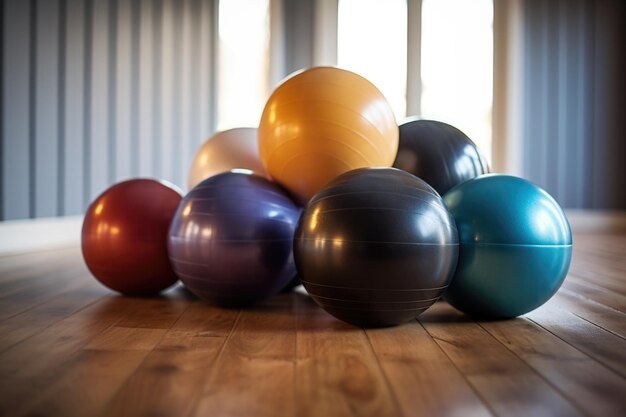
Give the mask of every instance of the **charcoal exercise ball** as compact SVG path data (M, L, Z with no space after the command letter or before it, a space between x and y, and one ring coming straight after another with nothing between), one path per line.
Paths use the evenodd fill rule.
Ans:
M280 291L296 275L292 251L294 233L300 211L280 186L260 176L240 170L233 171L216 175L201 182L188 193L180 203L170 227L168 244L169 256L175 271L188 289L199 297L214 304L227 307L234 307L252 304Z
M436 301L449 284L456 264L458 248L458 237L454 221L437 193L422 180L406 172L391 168L360 168L340 175L312 198L299 223L294 241L294 254L298 271L304 286L313 299L324 309L337 318L352 324L364 326L392 326L414 319Z
M398 144L398 129L392 109L381 92L370 81L352 72L332 67L315 67L294 74L276 88L268 100L261 117L258 134L261 160L269 176L281 184L303 205L317 192L337 175L355 168L373 166L391 166L396 156Z
M495 319L515 317L526 313L540 306L553 296L563 282L568 270L572 253L572 237L568 222L558 203L546 192L527 180L507 175L488 174L468 181L452 189L444 197L444 201L455 219L459 233L460 248L458 266L452 282L444 296L456 308L472 316Z
M179 192L164 183L149 179L134 179L116 184L102 193L88 208L83 221L81 245L84 259L89 270L101 283L111 289L127 295L148 295L155 294L174 284L178 279L171 267L167 253L167 240L169 224L182 197Z
M235 128L216 133L205 142L197 151L191 165L188 176L188 185L189 191L201 181L214 175L238 168L251 170L260 175L265 175L265 171L259 157L258 149L257 128Z
M477 146L462 132L453 126L438 121L413 119L399 125L399 147L396 159L393 166L411 173L421 178L434 188L441 196L453 187L470 179L489 172L489 165Z

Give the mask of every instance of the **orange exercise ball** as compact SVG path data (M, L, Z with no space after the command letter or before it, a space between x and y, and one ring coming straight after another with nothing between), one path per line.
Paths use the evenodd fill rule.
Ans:
M266 171L270 177L288 189L300 203L305 203L335 177L347 171L361 167L380 166L388 167L392 165L397 154L399 130L392 109L381 92L366 79L352 72L332 67L315 67L297 73L291 76L275 89L265 106L258 131L260 156Z
M191 166L188 177L188 184L189 190L205 179L236 168L249 169L262 176L266 176L264 168L259 158L256 128L235 128L217 133L207 140L197 151Z

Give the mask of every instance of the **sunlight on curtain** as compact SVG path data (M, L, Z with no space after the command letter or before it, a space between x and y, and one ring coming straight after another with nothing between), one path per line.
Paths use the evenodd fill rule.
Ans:
M450 123L465 132L481 149L487 158L491 161L491 144L492 132L491 119L493 80L493 4L491 0L422 0L422 30L421 63L422 89L421 102L422 118L434 119Z
M369 80L381 90L393 108L396 118L400 119L404 118L406 111L407 43L407 7L406 0L340 0L338 14L338 66L355 72Z
M236 127L248 126L257 127L263 107L269 95L268 73L269 69L269 0L220 0L219 6L218 82L217 111L217 130L223 130Z

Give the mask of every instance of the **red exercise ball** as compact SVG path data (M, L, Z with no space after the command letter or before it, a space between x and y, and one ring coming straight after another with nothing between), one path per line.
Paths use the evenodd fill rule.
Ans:
M147 295L156 294L175 283L178 279L171 267L167 252L167 236L170 222L182 198L179 192L167 185L158 181L147 179L134 179L116 184L105 191L89 206L84 219L82 231L82 253L90 272L103 284L111 289L127 295Z

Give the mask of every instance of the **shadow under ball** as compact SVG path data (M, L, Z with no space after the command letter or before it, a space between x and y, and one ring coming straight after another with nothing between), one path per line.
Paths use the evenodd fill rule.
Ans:
M458 265L452 282L444 296L449 303L458 309L473 316L492 319L513 318L533 310L546 302L556 293L566 276L570 264L572 252L572 237L568 222L558 203L546 192L539 187L524 179L506 175L489 174L466 182L449 191L444 197L444 201L455 219L459 233L460 248Z
M449 284L456 265L458 249L458 237L454 221L437 193L422 180L406 172L391 168L361 168L342 174L312 198L299 223L294 242L294 254L299 274L306 290L321 307L337 318L356 325L372 327L396 325L414 319L437 300Z
M214 176L201 182L188 193L181 202L171 224L168 243L169 256L175 271L188 289L202 299L221 306L232 307L248 305L275 294L285 287L296 274L292 251L294 231L301 211L278 185L262 177L248 173L231 171Z
M489 172L489 165L477 146L460 130L443 122L428 120L411 120L399 125L399 145L398 152L393 166L413 174L421 178L434 188L441 196L453 187L465 181Z
M136 179L117 183L102 193L88 208L83 222L81 244L83 256L90 272L103 284L111 289L127 295L149 295L156 294L175 283L178 279L171 267L167 252L167 239L169 225L182 197L177 191L165 184L151 179Z

